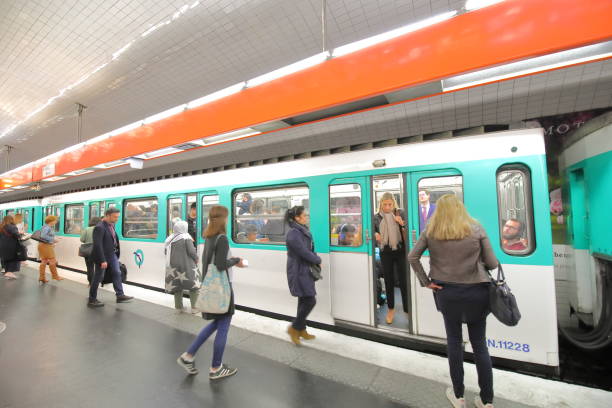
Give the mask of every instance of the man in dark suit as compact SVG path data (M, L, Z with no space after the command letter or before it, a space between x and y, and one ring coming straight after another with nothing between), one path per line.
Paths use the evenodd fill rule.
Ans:
M117 303L129 302L133 297L125 295L123 291L119 261L120 249L120 245L118 237L115 230L115 225L119 218L119 210L116 208L110 208L105 211L105 216L101 222L96 225L93 232L93 246L92 255L95 265L94 279L92 280L90 288L88 306L91 307L100 307L105 305L97 299L97 292L99 284L103 279L107 268L110 268Z
M436 207L434 203L430 203L430 193L426 190L419 190L419 232L423 232L429 219L433 214Z

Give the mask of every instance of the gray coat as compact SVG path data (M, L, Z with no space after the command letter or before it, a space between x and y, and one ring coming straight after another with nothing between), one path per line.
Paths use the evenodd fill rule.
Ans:
M185 239L181 239L171 244L170 266L166 267L165 288L168 293L175 293L178 291L186 291L195 290L199 288L201 280L201 274L197 267L197 261L198 259L196 249L192 241Z

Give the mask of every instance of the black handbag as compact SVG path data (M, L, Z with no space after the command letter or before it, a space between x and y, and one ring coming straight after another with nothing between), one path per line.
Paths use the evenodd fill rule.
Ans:
M17 247L17 251L16 253L18 262L19 261L24 261L28 260L28 254L27 247L20 242L18 240Z
M41 229L39 229L32 233L33 234L29 237L33 240L40 242L47 243L47 242L42 239L41 234Z
M317 281L322 279L322 276L321 269L320 265L315 264L311 264L313 265L310 265L310 274L314 281Z
M509 326L516 326L521 318L521 314L518 308L515 297L505 280L505 276L501 264L498 267L497 279L493 278L489 271L489 276L491 280L491 284L489 290L489 305L492 313L502 324Z
M78 252L78 256L83 257L90 257L93 251L93 243L84 243L80 245Z

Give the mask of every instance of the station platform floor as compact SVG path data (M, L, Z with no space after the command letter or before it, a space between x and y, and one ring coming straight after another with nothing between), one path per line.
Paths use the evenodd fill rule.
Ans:
M444 395L448 381L446 359L314 329L317 339L297 348L286 339L285 322L237 311L230 331L224 361L240 370L236 376L213 382L206 376L213 348L210 340L200 350L196 362L202 373L190 377L174 360L185 350L205 323L199 316L177 313L171 308L172 296L127 285L125 293L138 297L132 303L116 304L108 285L99 294L106 307L92 310L86 307L87 289L83 275L63 270L66 280L38 285L36 269L24 266L17 280L0 279L0 321L6 322L6 330L0 334L0 408L59 407L65 408L110 407L326 407L450 407ZM612 393L495 370L496 407L561 406L608 407ZM466 401L473 407L475 375L469 374L476 369L466 362ZM380 349L386 357L377 355Z

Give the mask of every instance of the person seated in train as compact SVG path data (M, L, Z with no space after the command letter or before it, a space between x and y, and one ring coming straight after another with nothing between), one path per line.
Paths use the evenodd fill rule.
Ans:
M264 238L266 238L270 241L277 242L285 242L285 224L282 218L281 208L277 206L271 208L270 217L263 227L261 232Z
M355 246L356 241L357 229L354 225L350 224L342 224L338 229L338 246Z
M250 210L252 202L252 198L250 194L248 193L243 193L241 197L241 200L237 203L238 211L238 215L242 215L250 212Z
M250 224L246 226L246 235L245 237L247 242L254 242L258 240L258 231L256 226L252 224Z
M502 245L503 249L513 251L521 251L527 249L527 244L525 238L523 237L524 233L524 223L517 219L511 218L506 221L503 227L502 234Z
M434 213L436 206L435 204L430 202L430 194L428 190L419 190L419 197L418 195L419 203L419 232L423 232L425 228L428 221Z

